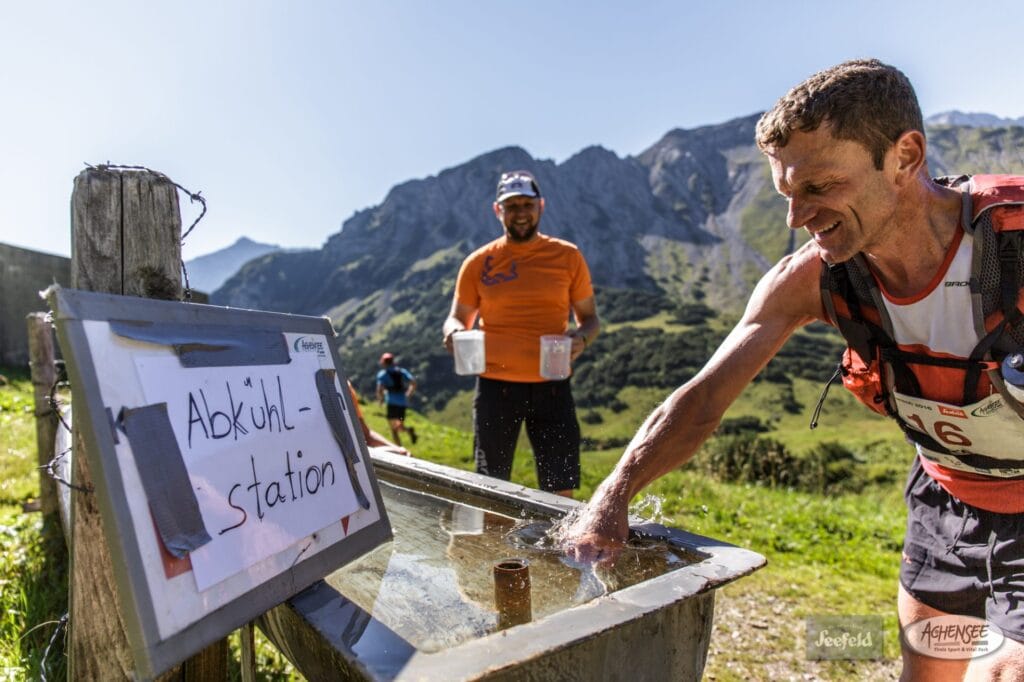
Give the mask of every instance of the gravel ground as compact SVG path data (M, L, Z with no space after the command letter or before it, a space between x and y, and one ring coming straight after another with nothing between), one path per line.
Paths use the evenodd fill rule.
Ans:
M705 670L705 679L720 682L739 680L791 681L848 680L894 681L899 679L901 664L898 658L850 662L840 665L830 662L807 660L805 650L805 618L790 615L792 604L778 597L738 592L728 586L716 593L714 627Z

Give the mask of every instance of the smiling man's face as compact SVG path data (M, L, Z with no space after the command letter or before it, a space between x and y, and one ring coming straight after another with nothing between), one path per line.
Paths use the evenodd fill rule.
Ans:
M525 196L512 196L495 206L495 212L505 229L506 234L511 241L520 242L527 242L536 235L543 209L543 200L538 198Z
M881 171L875 167L871 154L860 143L835 138L826 123L813 132L794 132L785 147L770 148L766 152L771 167L774 186L788 201L787 225L794 229L806 228L827 263L843 262L860 252L870 253L882 245L887 235L894 227L897 204L897 187L891 179L892 154L887 154Z

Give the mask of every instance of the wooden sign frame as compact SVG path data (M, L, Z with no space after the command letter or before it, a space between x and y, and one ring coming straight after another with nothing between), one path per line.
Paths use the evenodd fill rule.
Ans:
M391 529L327 319L76 291L54 286L47 293L72 385L76 425L81 431L110 555L121 615L140 678L152 678L292 596L339 567L391 539ZM216 480L242 453L252 465L252 484L230 486ZM274 491L258 485L257 466L285 467ZM213 408L212 385L233 394L230 410ZM281 451L281 443L304 442L307 464L299 465L302 450ZM284 405L286 391L302 393L301 407ZM163 400L170 386L187 388L188 396ZM231 513L238 523L220 523L213 514ZM198 440L213 449L195 455ZM225 550L244 530L245 540ZM242 404L250 396L248 417Z

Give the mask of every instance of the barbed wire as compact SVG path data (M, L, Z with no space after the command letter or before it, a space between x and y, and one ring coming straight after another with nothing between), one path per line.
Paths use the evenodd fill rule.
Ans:
M49 413L53 414L70 434L71 428L64 419L61 409L62 405L60 400L57 397L56 393L59 388L68 388L71 384L58 378L52 385L47 398L47 404Z
M41 682L47 682L46 672L47 668L47 660L59 633L65 631L69 618L69 613L66 612L57 622L57 626L51 636L40 662L40 676Z
M55 481L71 489L86 493L90 493L94 492L93 486L83 486L72 483L61 476L57 471L57 465L64 457L72 451L70 447L56 455L44 466L39 468L45 470L48 475Z
M207 211L206 199L201 195L201 191L197 192L192 192L163 173L141 165L113 164L108 162L105 164L93 165L85 162L86 168L103 171L110 170L134 170L148 172L168 182L188 196L191 203L200 202L201 210L199 214L188 228L181 235L179 243L183 245L185 240L205 215ZM192 295L187 269L183 257L180 262L184 283L182 299L190 302Z
M90 493L94 492L94 488L90 486L80 486L62 477L58 472L57 468L60 461L72 451L72 446L54 455L45 466L39 467L47 473L54 481L79 492ZM59 388L66 388L71 384L58 378L52 385L47 398L49 413L53 415L68 433L73 434L72 428L63 417L62 404L56 393Z

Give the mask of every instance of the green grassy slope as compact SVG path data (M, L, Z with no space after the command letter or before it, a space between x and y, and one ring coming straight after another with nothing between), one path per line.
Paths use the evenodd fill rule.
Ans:
M54 525L43 523L41 515L23 510L38 494L38 477L32 387L24 371L2 369L9 385L0 387L0 586L0 679L40 679L45 675L55 680L66 676L63 649L63 630L58 631L58 623L67 609L67 563L62 532ZM58 638L47 659L45 671L41 667L43 657L54 633Z
M792 385L792 397L806 408L801 415L777 411L780 391L789 391L784 385L759 382L742 395L727 417L755 416L772 429L760 435L777 439L797 453L821 439L839 441L856 452L862 466L882 471L860 494L824 495L717 480L695 464L669 474L644 493L659 498L662 522L754 549L768 557L769 567L726 589L729 604L755 605L767 600L778 612L778 636L770 650L753 651L748 647L714 647L707 673L717 679L770 678L773 669L802 670L806 664L797 632L804 617L815 614L882 613L887 623L886 657L897 657L894 603L903 517L899 483L910 456L893 428L834 388L823 411L818 434L809 434L805 421L818 396L820 383L797 378ZM37 494L30 386L25 377L15 377L10 386L0 387L0 538L0 580L4 581L0 622L0 679L38 679L41 659L58 620L66 610L66 564L59 535L44 529L37 514L23 512L22 505ZM463 392L429 419L415 412L408 419L421 436L413 451L417 456L464 469L472 469L469 393ZM602 423L582 425L588 443L628 440L647 413L669 392L658 388L626 388L617 397L627 407L619 412L597 407ZM622 446L584 450L581 498L588 497L621 455ZM260 653L259 679L301 679L266 645ZM865 665L839 662L819 665L816 672L827 680L867 675ZM536 485L529 448L524 443L517 453L513 479L530 487ZM59 635L47 662L47 677L63 677L63 639ZM372 428L386 434L384 414L376 404L363 407ZM725 621L716 632L714 642L729 641L738 626Z
M901 445L898 430L834 389L822 413L820 433L805 436L807 415L781 415L767 434L799 452L821 439L838 441L856 451L870 484L858 494L823 495L715 480L694 463L662 478L642 494L649 508L660 508L660 522L747 547L766 555L768 567L726 589L730 604L764 604L777 636L769 651L727 645L734 633L743 638L744 626L731 623L716 626L715 642L727 642L710 656L706 675L717 680L772 679L780 669L798 673L808 665L799 633L805 618L813 615L882 614L886 629L884 665L892 667L899 654L895 608L896 587L904 519L901 491L902 479L910 460L910 449ZM472 469L470 433L438 424L415 414L409 418L422 437L413 450L416 456L464 469ZM629 407L593 426L582 424L585 437L591 440L629 439L642 419L666 395L662 390L626 388L618 397ZM585 499L614 466L622 447L583 451L580 499ZM877 674L876 662L815 662L815 671L823 679L871 678ZM765 415L765 405L773 405L772 384L757 384L747 391L730 411L730 416ZM521 442L512 479L526 485L536 485L529 449ZM463 393L434 417L468 422L469 396ZM794 390L798 400L812 408L821 386L808 381L797 381ZM382 414L370 406L367 417L377 431L386 428Z

